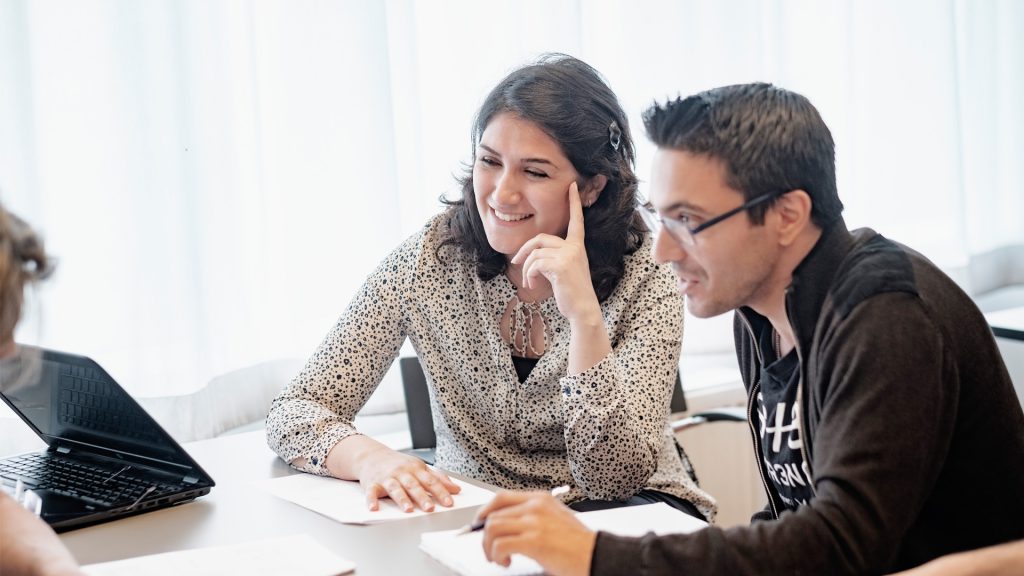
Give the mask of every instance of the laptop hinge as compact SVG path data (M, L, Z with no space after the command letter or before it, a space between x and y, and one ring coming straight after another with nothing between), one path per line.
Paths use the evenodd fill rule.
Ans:
M195 484L199 482L199 479L195 477L189 476L185 476L182 480L184 483L189 484Z
M63 446L57 446L56 448L56 452L62 454L68 454L72 451L69 447Z

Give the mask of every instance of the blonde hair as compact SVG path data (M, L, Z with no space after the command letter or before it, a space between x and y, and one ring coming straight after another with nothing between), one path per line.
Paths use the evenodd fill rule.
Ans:
M10 338L20 317L24 298L24 287L28 284L46 278L52 271L52 261L47 257L42 241L26 222L17 216L9 212L0 203L0 342Z

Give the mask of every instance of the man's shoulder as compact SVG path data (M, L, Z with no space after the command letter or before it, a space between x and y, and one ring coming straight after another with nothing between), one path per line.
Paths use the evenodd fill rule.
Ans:
M920 255L904 246L885 237L870 229L864 228L850 232L853 239L852 248L844 257L838 268L830 290L833 307L841 317L845 317L860 304L873 297L893 293L905 293L917 296L919 292L915 274L915 260L926 260Z

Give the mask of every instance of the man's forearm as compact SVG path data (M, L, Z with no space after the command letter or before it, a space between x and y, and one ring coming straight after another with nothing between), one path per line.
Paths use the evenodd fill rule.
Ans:
M945 556L914 569L900 573L894 576L995 576L1016 573L1024 568L1024 540Z

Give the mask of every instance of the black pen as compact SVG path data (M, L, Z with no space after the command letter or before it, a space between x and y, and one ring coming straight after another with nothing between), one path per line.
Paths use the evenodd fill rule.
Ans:
M470 524L465 526L457 531L454 535L458 536L482 530L485 526L485 520L478 520ZM569 492L570 488L568 485L562 485L551 490L550 493L553 497L561 496Z

